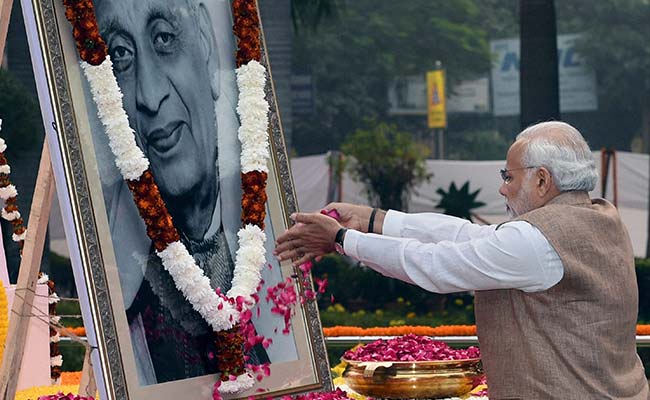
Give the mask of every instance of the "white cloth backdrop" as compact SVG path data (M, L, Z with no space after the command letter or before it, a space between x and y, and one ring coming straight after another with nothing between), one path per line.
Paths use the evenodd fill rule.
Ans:
M477 200L487 203L483 207L476 209L476 213L488 221L495 223L506 220L504 201L498 190L501 183L498 170L504 167L505 160L483 161L427 160L427 170L434 174L429 182L418 186L409 203L409 212L420 212L433 211L440 198L436 190L441 187L447 190L452 181L459 187L469 180L471 192L481 188ZM647 212L649 160L648 155L625 152L617 152L618 206L621 215L631 235L635 253L639 257L645 256L647 229ZM326 154L321 155L295 158L290 161L300 210L305 211L317 211L327 203L329 168ZM348 174L344 174L342 184L342 201L363 204L368 202L363 186L352 180ZM610 165L609 181L607 187L607 198L613 201L612 165ZM594 152L599 173L601 170L601 159L600 152ZM593 197L601 197L600 180L595 190L591 193Z

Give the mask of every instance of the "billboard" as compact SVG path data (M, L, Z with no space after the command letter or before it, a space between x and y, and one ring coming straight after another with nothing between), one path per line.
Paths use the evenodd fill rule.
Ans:
M427 115L427 84L425 75L413 75L396 79L389 83L388 91L389 115L418 115L423 116ZM484 113L489 112L489 90L488 77L465 81L448 90L446 108L448 113Z
M444 70L435 70L433 71L429 71L426 76L427 80L427 104L428 126L430 128L446 128L447 124L446 111L446 98L445 77Z
M575 42L579 35L575 34L558 35L557 39L560 95L560 112L592 111L597 109L597 88L595 71L587 65L575 48ZM520 114L519 79L520 41L517 37L490 41L491 51L495 60L491 71L493 108L495 116L512 116Z

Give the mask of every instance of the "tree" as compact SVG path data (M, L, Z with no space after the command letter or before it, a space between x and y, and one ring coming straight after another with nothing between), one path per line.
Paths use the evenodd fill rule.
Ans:
M623 118L608 118L606 130L617 132L631 130L643 139L645 153L650 153L650 0L626 0L602 2L593 2L586 0L574 0L563 5L559 10L567 15L566 28L585 33L575 45L587 61L596 71L598 78L599 108L609 110L608 116L623 116ZM650 255L650 208L648 218L648 239L646 247L646 256Z
M329 149L337 149L346 136L362 126L365 118L386 120L388 111L387 92L388 84L397 77L424 73L434 67L437 59L445 66L448 84L452 86L462 80L475 77L490 69L490 56L485 32L481 27L481 16L475 0L444 1L414 0L395 2L368 0L354 0L338 10L336 19L322 21L316 32L301 30L294 42L294 69L311 74L314 83L315 112L311 115L294 115L294 129L301 134L294 136L294 143L299 154L317 153Z
M291 15L293 26L295 31L299 31L302 29L306 29L316 31L322 21L328 18L337 16L339 11L344 5L340 0L291 0Z
M372 126L368 129L359 129L352 135L348 137L341 148L345 154L354 158L348 162L347 168L355 179L364 184L371 205L386 209L391 209L407 211L409 196L418 184L430 178L430 174L426 170L425 160L428 150L414 141L409 133L399 131L396 126L382 122Z
M38 148L41 144L43 133L38 102L28 92L18 80L8 71L0 69L0 117L3 121L0 133L7 143L7 156L11 158L15 158L23 151Z

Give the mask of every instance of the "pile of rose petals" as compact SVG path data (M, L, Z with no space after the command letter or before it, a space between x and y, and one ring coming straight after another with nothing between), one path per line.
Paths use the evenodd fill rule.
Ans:
M471 346L466 349L453 349L443 342L434 340L428 337L409 334L388 340L380 339L373 342L348 351L344 354L343 358L347 360L362 361L426 361L449 360L459 360L476 358L480 357L479 347Z
M338 388L336 390L329 392L313 392L295 396L294 397L288 396L283 396L280 400L349 400L351 399L346 392Z

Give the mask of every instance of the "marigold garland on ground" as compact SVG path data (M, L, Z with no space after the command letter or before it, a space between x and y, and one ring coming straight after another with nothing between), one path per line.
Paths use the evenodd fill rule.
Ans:
M474 336L477 334L476 329L476 325L442 325L437 327L423 326L409 326L379 327L365 328L353 326L342 326L326 327L322 329L326 337L351 336L398 336L410 333L426 336ZM636 331L636 335L650 335L650 324L637 324Z

